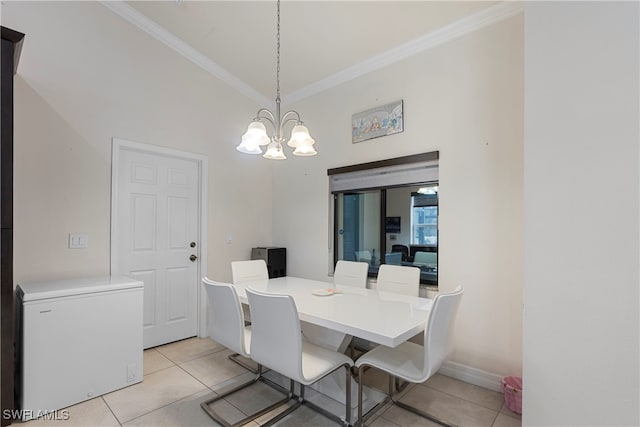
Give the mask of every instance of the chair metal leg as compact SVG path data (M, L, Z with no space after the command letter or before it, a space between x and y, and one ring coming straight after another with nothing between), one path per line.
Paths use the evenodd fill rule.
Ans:
M397 406L413 413L422 417L430 420L445 427L458 427L454 424L451 424L423 411L399 401L392 398L391 401Z
M399 392L403 391L409 384L410 383L406 381L402 381L401 383L401 379L396 377L395 381L396 389Z
M261 425L261 427L269 427L281 420L301 406L302 402L298 396L297 402L294 405L270 419ZM295 397L294 390L294 386L295 384L293 380L290 380L290 394L291 398ZM304 395L304 386L301 386L301 394Z
M360 427L365 425L365 421L379 409L383 405L389 401L401 408L411 412L426 419L430 420L445 427L457 427L456 425L449 423L438 418L419 409L394 399L395 386L397 386L399 382L397 378L390 374L389 377L388 389L389 393L385 400L374 407L363 416L363 400L362 396L363 376L365 365L359 367L358 380L359 385L358 396L358 418L354 425ZM409 382L405 382L401 387L404 389Z
M257 375L258 371L258 370L249 365L244 361L239 358L243 357L241 356L237 353L234 353L230 355L229 354L228 359L241 366L251 372Z
M254 384L259 381L263 381L262 372L262 367L258 364L257 376L251 380L238 385L227 391L201 403L202 409L215 421L225 427L237 427L246 424L278 407L287 402L294 396L294 385L292 380L290 390L286 397L234 423L230 423L217 413L210 407L211 404L243 389Z
M341 366L345 368L346 379L345 396L345 418L340 417L315 404L304 399L304 386L301 386L301 394L300 396L302 404L330 419L346 426L351 426L351 420L351 368L349 364L345 364ZM341 367L339 367L335 370L330 372L325 376L329 375Z
M363 394L364 372L368 370L370 366L362 365L358 371L358 417L353 426L364 426L367 419L368 419L374 414L383 406L390 401L390 395L387 395L384 400L377 404L365 414L363 414ZM393 377L390 377L389 386L391 391L393 386Z
M346 372L346 384L345 417L344 419L305 399L305 386L300 383L300 392L297 403L293 406L279 414L260 426L263 427L268 427L284 418L296 410L299 406L304 405L326 417L347 427L351 425L351 385L350 364L345 364L339 367L344 367ZM328 376L336 370L327 373Z
M345 373L346 381L345 388L346 392L345 407L345 421L347 426L351 426L351 416L352 412L351 403L351 380L352 382L351 373L351 369L349 365L345 365Z

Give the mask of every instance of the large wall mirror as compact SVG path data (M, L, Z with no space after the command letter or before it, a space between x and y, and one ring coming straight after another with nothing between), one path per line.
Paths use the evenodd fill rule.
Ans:
M367 262L369 266L369 277L376 277L380 265L384 263L416 267L420 269L421 283L434 286L438 285L438 219L439 215L438 198L437 152L329 170L331 191L333 200L333 266L339 260ZM384 162L396 162L392 166Z

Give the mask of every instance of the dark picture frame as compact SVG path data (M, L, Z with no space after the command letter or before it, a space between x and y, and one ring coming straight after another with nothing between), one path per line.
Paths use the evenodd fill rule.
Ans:
M401 231L401 217L397 216L393 216L395 217L386 217L385 222L385 229L386 233L400 233Z

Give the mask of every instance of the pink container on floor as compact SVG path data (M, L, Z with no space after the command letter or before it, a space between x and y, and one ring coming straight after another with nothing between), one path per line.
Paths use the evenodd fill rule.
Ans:
M508 409L518 414L522 414L522 378L520 377L509 376L502 379L502 386L503 386L505 402Z

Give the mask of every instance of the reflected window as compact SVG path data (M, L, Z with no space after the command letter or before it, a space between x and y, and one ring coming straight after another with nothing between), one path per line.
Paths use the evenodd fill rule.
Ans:
M438 201L437 186L426 186L421 188L416 192L412 194L412 213L411 217L412 231L411 243L418 245L437 245L438 241Z

